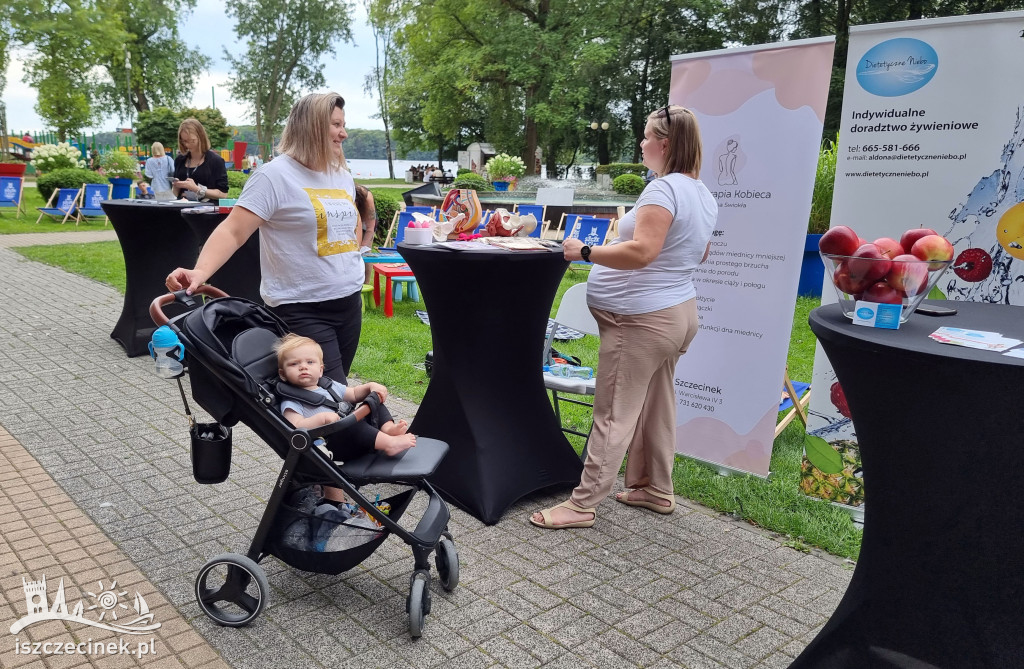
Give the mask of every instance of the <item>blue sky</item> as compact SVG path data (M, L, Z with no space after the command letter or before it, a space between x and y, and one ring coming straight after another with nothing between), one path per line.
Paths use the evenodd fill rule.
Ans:
M234 20L225 16L221 0L198 0L195 11L183 20L179 27L181 38L191 47L201 51L213 60L210 70L198 78L190 106L209 107L214 100L230 124L252 124L245 113L246 106L231 99L226 86L229 70L222 57L222 47L227 47L234 55L243 52L245 46L238 43L234 30ZM369 118L376 111L376 101L363 91L364 78L375 64L373 34L367 23L362 3L354 1L352 9L352 30L355 43L336 44L336 55L325 60L324 74L326 81L325 91L336 91L346 99L346 122L349 128L384 128L380 120ZM3 95L7 110L8 129L31 132L44 129L44 125L34 110L35 90L22 82L23 70L21 59L27 54L15 52L7 73L7 86ZM122 125L127 120L110 117L93 130L111 130Z

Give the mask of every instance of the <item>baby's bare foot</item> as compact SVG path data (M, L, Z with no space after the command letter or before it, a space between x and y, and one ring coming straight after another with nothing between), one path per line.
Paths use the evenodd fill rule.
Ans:
M386 423L381 427L381 431L392 436L397 436L405 434L408 432L409 426L405 419L397 421L390 421Z
M399 435L390 435L380 432L377 437L375 444L376 449L381 451L390 456L394 456L416 445L416 436L412 434L407 433Z

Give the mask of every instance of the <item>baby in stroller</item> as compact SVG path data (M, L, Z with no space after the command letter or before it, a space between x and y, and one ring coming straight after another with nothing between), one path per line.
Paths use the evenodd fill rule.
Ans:
M348 387L323 376L324 367L322 349L313 339L290 333L280 339L275 346L278 359L279 374L283 382L278 384L278 393L282 398L279 410L293 426L310 429L336 422L353 410L355 403L362 401L372 392L379 393L380 405L374 405L369 416L348 430L343 453L338 451L332 443L335 458L345 460L377 450L392 457L416 445L416 436L408 432L408 423L404 420L395 421L384 404L387 397L387 387L374 382Z

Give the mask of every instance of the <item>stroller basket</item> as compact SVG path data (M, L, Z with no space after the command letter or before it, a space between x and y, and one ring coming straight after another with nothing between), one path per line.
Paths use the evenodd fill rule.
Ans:
M274 555L290 566L306 571L324 574L337 575L358 565L377 549L391 533L385 529L346 528L344 523L320 519L289 506L282 505L273 534L268 547L270 554ZM346 538L357 544L342 550L331 551L329 542L325 551L302 550L285 544L284 538L289 529L311 521L335 526L327 529L348 530ZM407 508L415 493L415 489L409 489L383 500L391 505L390 519L397 522Z

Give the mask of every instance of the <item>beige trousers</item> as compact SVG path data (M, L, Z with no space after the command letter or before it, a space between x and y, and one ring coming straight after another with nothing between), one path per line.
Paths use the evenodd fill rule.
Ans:
M673 307L640 315L623 315L592 308L601 336L595 395L593 427L580 484L572 493L570 500L579 507L595 507L609 494L627 451L629 456L625 474L626 488L648 487L665 494L673 494L672 471L675 457L676 405L674 382L676 364L698 331L696 300L692 299Z

